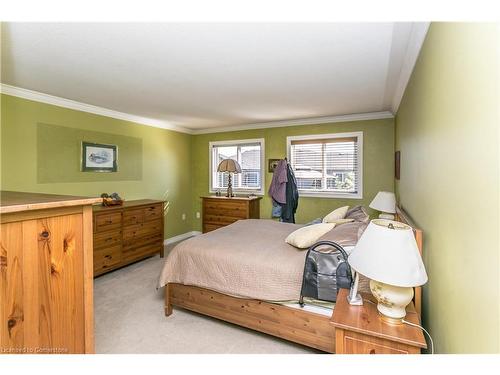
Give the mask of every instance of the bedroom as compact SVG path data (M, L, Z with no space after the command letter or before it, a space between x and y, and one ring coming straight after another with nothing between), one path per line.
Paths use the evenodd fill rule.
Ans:
M342 297L343 309L306 302L306 309L297 304L307 248L329 234L353 255L371 226L383 210L373 201L382 191L400 207L395 220L409 223L416 231L413 249L421 250L425 281L413 282L407 317L428 331L433 343L420 328L388 324L389 335L364 332L400 351L445 354L499 353L500 349L499 241L498 35L498 24L425 22L211 24L183 23L2 23L1 164L1 190L99 198L87 201L57 197L50 204L74 207L39 208L33 200L47 201L48 197L31 196L29 202L8 203L23 197L2 194L2 349L9 353L33 349L29 328L38 327L41 350L112 354L179 353L248 354L341 352L338 334L346 329L347 315L377 310L364 278L364 306L349 306ZM58 255L35 261L48 269L55 289L33 293L27 271L16 276L9 247L28 238L12 226L23 221L23 231L28 231L36 214L39 248L76 257L67 264ZM281 165L294 173L299 197L294 219L274 214L270 191ZM28 312L28 300L55 305L50 293L61 293L63 301L76 305L78 325L54 315L45 326L38 312ZM50 211L77 215L82 234L65 237L59 250L50 250L59 238L49 224L61 217L51 212L47 220L39 215ZM329 229L299 248L284 241L293 231L309 227ZM124 204L102 207L101 195L117 192ZM329 214L345 207L334 226L324 223ZM237 160L230 172L218 172L226 158ZM463 276L470 270L481 270L479 284ZM345 228L357 228L353 241L339 236ZM229 175L236 198L226 198ZM66 276L78 281L69 294ZM53 305L54 313L65 315L65 307ZM23 267L30 267L32 257L25 253ZM77 332L73 335L61 336L58 328ZM45 334L58 344L44 346ZM354 354L379 349L356 347ZM71 246L87 249L77 257ZM413 341L404 338L408 333L418 338ZM481 257L474 254L473 248L481 248ZM465 294L475 303L463 303Z

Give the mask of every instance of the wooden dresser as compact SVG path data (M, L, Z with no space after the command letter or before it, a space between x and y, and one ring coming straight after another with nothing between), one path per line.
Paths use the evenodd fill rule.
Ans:
M74 353L94 353L92 230L92 205L103 200L99 198L94 198L28 193L1 191L0 199L0 353L49 353L53 354Z
M427 347L426 342L421 329L407 324L391 324L382 320L378 312L376 299L370 294L362 294L363 300L363 306L351 306L347 301L348 289L340 289L338 294L336 303L331 321L335 328L337 354L420 354L421 350ZM419 325L420 323L419 317L412 302L407 307L407 314L405 318L408 322Z
M164 226L163 201L157 200L144 199L127 201L121 206L106 207L102 206L94 206L94 277L131 263L159 253L163 257Z
M232 198L213 196L204 196L202 199L203 220L202 218L203 233L209 232L216 229L230 224L241 219L260 219L260 201L263 197L232 197Z

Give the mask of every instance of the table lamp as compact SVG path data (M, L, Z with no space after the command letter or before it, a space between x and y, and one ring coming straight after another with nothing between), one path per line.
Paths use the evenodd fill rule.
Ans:
M231 173L241 173L241 168L239 164L236 160L232 159L223 159L219 164L217 170L217 172L228 172L228 185L227 190L226 197L234 197L233 190L232 191Z
M348 258L348 262L352 269L370 279L370 290L378 302L377 308L383 319L391 323L401 323L406 314L406 307L411 301L414 294L413 287L420 286L426 283L428 279L415 239L412 228L404 223L382 219L376 219L371 221Z
M369 207L375 210L380 211L379 218L381 219L394 220L394 213L396 213L396 198L394 193L385 191L381 191L377 193L377 194L370 204Z

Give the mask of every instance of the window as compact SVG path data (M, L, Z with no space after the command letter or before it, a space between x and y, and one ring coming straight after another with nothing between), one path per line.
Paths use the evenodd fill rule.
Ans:
M228 173L223 173L217 172L217 167L221 160L229 158L236 160L240 165L242 170L242 174L232 174L232 180L233 190L236 192L250 192L263 194L264 178L263 162L264 158L264 139L251 139L249 140L228 141L216 142L210 142L209 146L210 158L210 191L213 192L227 188L228 180Z
M288 150L288 158L295 173L300 196L314 196L362 199L362 132L350 133L327 134L307 136L296 136L287 138Z

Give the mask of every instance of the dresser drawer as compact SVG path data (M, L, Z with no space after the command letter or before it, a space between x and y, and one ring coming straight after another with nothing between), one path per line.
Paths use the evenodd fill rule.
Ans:
M154 234L146 236L141 238L124 241L123 240L122 253L126 253L140 247L150 244L155 243L160 245L158 246L163 246L163 237L161 233L156 233L158 234Z
M96 233L94 236L94 249L109 247L115 246L120 244L122 239L122 230L113 230L108 232Z
M122 224L122 212L115 212L113 213L107 213L96 215L95 220L95 232L102 232L120 228Z
M162 217L163 215L163 205L161 204L156 204L158 205L153 205L145 207L144 210L144 220L146 221L158 219Z
M123 224L126 225L142 223L144 220L144 211L141 207L140 209L126 210L123 213Z
M136 248L132 251L127 251L123 253L123 257L124 261L128 262L143 258L144 257L156 254L160 252L161 250L161 246L160 245L156 243L151 243L153 244L149 244Z
M97 274L104 272L108 269L120 263L122 259L121 250L121 246L116 246L107 248L94 250L94 272Z
M123 228L123 240L126 241L135 240L142 237L149 236L157 234L161 234L162 227L163 223L160 219L155 221L151 221L139 224L133 225L128 226Z
M227 225L233 223L238 220L242 219L243 218L236 217L224 216L210 215L206 214L205 216L204 214L204 222L207 223L216 224Z
M206 215L223 216L227 216L240 218L245 219L243 218L248 218L248 210L246 206L237 205L233 205L226 207L228 208L222 207L217 207L214 205L207 205L204 209L205 216Z
M389 342L384 345L383 343L376 343L372 342L359 338L351 337L346 335L344 338L344 346L346 354L408 354L408 351L403 349L399 349L393 346L393 343Z

